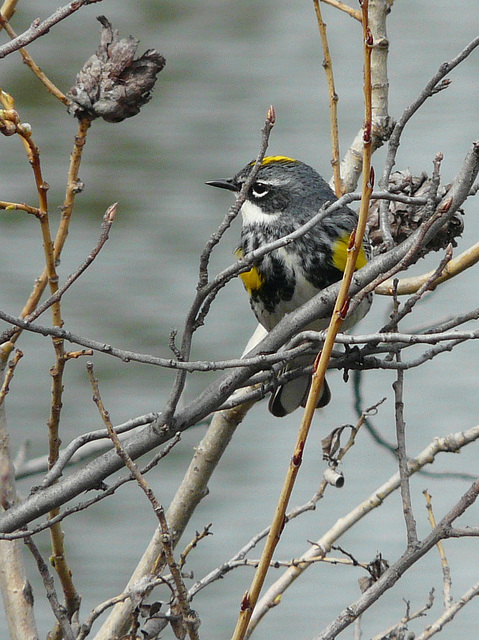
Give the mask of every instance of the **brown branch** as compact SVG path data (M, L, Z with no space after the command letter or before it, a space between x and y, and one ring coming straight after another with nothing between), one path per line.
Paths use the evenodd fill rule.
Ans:
M331 56L330 54L326 30L326 25L322 17L319 0L314 0L314 4L323 50L324 59L323 60L323 67L325 71L328 86L329 98L330 128L332 157L331 164L333 169L334 183L334 190L338 199L343 193L342 183L340 169L340 157L337 113L338 97L335 87Z
M419 276L415 276L400 279L397 288L397 295L409 295L416 292L427 282L428 290L434 291L436 287L450 279L455 277L467 269L479 262L479 241L456 257L451 259L449 263L445 266L441 273L435 277L437 270L427 272ZM391 295L392 280L388 279L376 287L375 293L381 295Z
M40 217L40 210L36 207L30 206L24 203L16 203L4 201L0 201L0 209L7 211L23 211L38 218Z
M0 387L0 405L2 405L9 390L9 386L14 374L15 369L19 361L23 356L23 352L17 349L13 358L9 361L7 370L2 384Z
M35 560L44 585L47 597L53 612L57 620L62 633L65 640L76 640L66 612L59 602L55 588L53 579L48 570L48 568L32 538L27 536L25 543L32 554Z
M92 363L87 363L87 369L93 392L93 398L118 454L149 500L159 521L161 532L161 539L164 555L176 586L177 605L182 617L182 621L191 640L198 640L197 630L199 625L198 615L189 606L187 591L182 578L180 568L173 556L173 541L163 508L156 498L154 493L136 464L131 458L123 447L112 425L108 412L104 406L100 395L98 383L94 376Z
M325 374L334 344L335 337L345 317L349 289L362 243L365 230L370 198L372 192L371 151L371 78L370 71L371 39L367 22L367 14L368 0L362 0L365 71L364 91L365 95L365 113L363 171L363 186L360 213L356 231L352 234L344 273L337 299L333 311L325 343L315 363L310 390L294 449L276 508L260 562L248 592L244 595L235 631L232 640L243 640L247 633L248 625L259 597L273 554L281 535L284 525L286 511L302 459L305 445L324 380Z
M451 593L452 585L450 568L449 566L442 541L438 541L436 546L440 556L443 574L443 603L446 610L453 604L452 591ZM426 500L426 506L428 513L428 517L432 531L437 525L432 505L432 500L431 496L427 490L423 490L423 494Z
M32 71L42 83L49 92L57 98L64 104L67 106L70 104L70 100L54 84L46 75L43 71L35 62L26 49L22 47L19 51L25 63ZM15 39L17 35L9 23L7 18L0 14L0 29L3 27L11 39Z
M75 139L73 151L70 157L66 194L62 210L62 217L56 235L53 247L53 256L56 263L60 260L62 250L68 234L69 226L75 198L76 194L81 191L82 186L78 179L78 173L81 161L83 149L86 141L86 135L91 123L87 118L79 121L78 131ZM25 317L32 313L38 304L47 284L48 278L48 273L46 268L43 273L36 279L34 287L27 302L22 310L21 317Z

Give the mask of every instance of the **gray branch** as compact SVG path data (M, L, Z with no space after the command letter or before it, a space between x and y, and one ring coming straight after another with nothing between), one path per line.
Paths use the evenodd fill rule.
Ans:
M131 458L135 459L167 441L178 432L182 432L202 420L226 401L235 390L261 369L261 365L246 365L227 372L207 386L201 394L173 416L166 425L162 416L125 442L125 448ZM123 464L114 451L110 451L79 469L56 484L33 493L20 504L14 506L0 516L0 532L11 532L26 525L32 520L45 514L50 510L66 503L85 491L97 489L108 476L122 468ZM282 320L249 355L254 356L261 352L273 353L315 319L326 316L331 313L340 285L336 283L321 292L302 307ZM440 219L432 225L427 234L426 240L430 240L462 204L469 194L479 171L479 144L474 142L449 193L449 205ZM400 245L375 259L354 275L350 292L354 296L379 275L385 273L395 265L409 252L421 228Z
M58 9L50 16L46 19L42 21L37 18L25 32L0 47L0 59L5 57L15 51L29 44L40 37L48 33L52 27L72 14L84 6L103 1L101 0L75 0L65 6Z

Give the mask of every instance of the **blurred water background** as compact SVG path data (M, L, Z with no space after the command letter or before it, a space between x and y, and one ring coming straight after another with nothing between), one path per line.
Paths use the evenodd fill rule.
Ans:
M167 356L170 330L181 327L195 289L200 251L231 203L231 198L204 185L206 180L230 176L256 155L267 107L272 103L278 113L268 152L300 158L330 178L329 116L320 42L312 3L206 0L200 3L141 0L120 2L108 0L82 10L28 48L35 59L58 86L67 91L84 61L97 48L99 29L95 16L104 13L121 33L141 39L140 51L155 47L168 59L152 99L140 115L115 126L96 120L88 137L80 174L86 189L77 199L70 233L59 270L63 279L75 269L96 244L104 209L115 200L120 204L111 238L96 261L63 300L66 329L128 349ZM229 557L269 523L296 436L297 414L280 421L270 417L263 402L247 415L210 484L210 492L195 513L184 542L211 521L214 534L201 543L187 566L198 579ZM127 485L112 498L64 522L67 549L84 614L101 601L121 591L156 526L154 514L134 485ZM406 0L395 4L388 23L391 115L398 118L441 64L455 56L478 32L477 5L469 0ZM405 375L408 451L413 456L435 437L471 427L478 422L478 348L472 343ZM477 133L479 51L451 74L452 86L429 100L407 127L398 153L397 168L431 172L435 152L444 152L443 182L451 181ZM0 62L0 86L15 97L22 120L30 123L39 146L54 226L58 220L76 123L20 61L17 53ZM359 595L356 568L313 566L255 632L258 639L309 639ZM397 470L393 457L364 431L345 466L347 482L343 491L330 491L317 510L288 526L276 555L281 560L297 556L329 526L377 488ZM28 439L31 457L45 454L53 352L49 340L24 333L19 345L25 355L12 384L7 406L13 452ZM12 314L19 313L43 264L40 231L34 217L3 211L0 218L0 306ZM173 378L168 372L94 355L104 401L115 423L162 408ZM363 122L361 27L352 19L324 7L339 99L340 140L343 153ZM210 360L238 357L255 324L240 283L233 281L221 292L204 327L196 335L193 358ZM425 603L433 585L438 594L429 622L440 616L442 580L439 559L431 553L363 618L364 638L374 635L403 617L406 598L414 610ZM394 495L339 543L363 562L372 560L378 550L390 560L402 553L405 536L398 495ZM335 425L355 422L352 389L335 372L329 378L335 400L314 427L291 504L302 504L314 493L322 474L320 438ZM201 637L213 640L230 637L242 595L249 586L253 570L242 567L201 593L193 603L202 618ZM87 380L84 360L67 365L62 426L63 443L100 425ZM404 327L409 329L478 305L477 267L427 297ZM33 179L18 139L3 139L0 146L2 199L36 204ZM168 504L204 431L204 426L191 430L149 479L163 504ZM421 475L411 481L420 538L429 532L422 490L431 490L438 520L470 483ZM392 373L367 372L361 385L363 408L387 397L374 423L384 439L394 442ZM457 598L478 579L478 543L474 539L445 543L453 576L453 594ZM18 34L57 8L56 0L34 0L20 4L13 24ZM432 472L477 473L477 445L456 456L439 456ZM474 601L442 635L443 640L476 638L478 603ZM28 558L40 629L44 635L53 623L39 578ZM213 272L229 266L240 231L237 221L213 255ZM378 298L359 331L376 331L388 315L389 301ZM476 200L466 204L466 227L460 250L476 241L479 230ZM214 376L190 375L187 398L193 398ZM382 170L383 149L372 160L378 176ZM415 267L415 273L434 266L437 255ZM48 535L37 537L44 553L48 556ZM474 506L466 523L477 524L478 509ZM20 482L20 491L28 492L32 479ZM422 619L413 628L419 631L427 623Z

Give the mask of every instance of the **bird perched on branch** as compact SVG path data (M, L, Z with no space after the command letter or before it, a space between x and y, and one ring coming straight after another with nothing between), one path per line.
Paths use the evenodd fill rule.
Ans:
M258 259L249 271L239 274L248 294L252 309L261 326L246 346L248 351L287 314L295 310L331 284L341 280L345 266L351 233L357 225L357 214L346 205L323 217L315 226L293 242L272 251ZM323 178L311 167L300 161L285 156L269 156L264 158L241 208L242 222L241 243L235 253L240 259L253 251L298 229L316 215L324 204L334 202L337 198ZM274 416L282 417L304 404L307 398L311 379L310 375L302 374L278 387L270 398L269 409ZM254 161L247 165L231 179L207 181L207 184L238 193L255 165ZM349 329L368 312L372 301L370 297L363 300L342 326ZM358 257L356 269L366 265L369 254L369 243L365 240ZM325 406L330 400L330 390L325 380L317 406ZM301 357L288 364L288 369L302 367L312 363L311 357ZM308 329L321 330L327 328L330 320L322 318L311 324Z

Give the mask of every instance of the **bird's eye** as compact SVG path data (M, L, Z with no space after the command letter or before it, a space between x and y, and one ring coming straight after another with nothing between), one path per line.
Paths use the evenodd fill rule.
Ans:
M257 198L261 198L265 196L269 191L269 186L265 184L260 182L256 182L252 187L251 192L252 190L252 195L256 197Z

